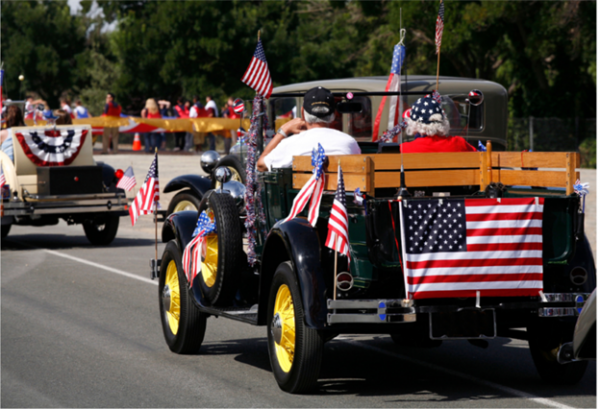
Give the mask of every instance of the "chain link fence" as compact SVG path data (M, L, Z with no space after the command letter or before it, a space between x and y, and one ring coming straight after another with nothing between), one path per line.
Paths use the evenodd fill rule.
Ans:
M508 123L507 150L512 151L532 150L537 151L576 151L581 153L581 168L596 168L596 119L586 118L572 118L568 119L556 118L530 118L510 118Z

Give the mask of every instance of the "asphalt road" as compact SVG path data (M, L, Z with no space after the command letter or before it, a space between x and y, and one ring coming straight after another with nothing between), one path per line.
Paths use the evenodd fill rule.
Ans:
M265 327L255 327L221 318L209 318L204 344L197 355L179 356L170 352L163 339L158 310L157 282L148 279L148 259L154 256L154 231L150 216L143 216L135 227L124 216L116 240L108 247L90 246L80 226L68 226L62 222L57 226L43 228L16 226L1 244L1 407L495 407L596 407L596 362L591 362L581 383L574 386L553 386L542 383L537 374L525 341L497 339L486 349L477 348L464 341L448 342L436 349L400 348L386 335L374 336L345 335L327 343L317 392L307 395L289 395L279 390L270 370ZM159 255L165 246L158 244ZM140 181L144 174L135 172ZM180 160L179 174L184 173Z

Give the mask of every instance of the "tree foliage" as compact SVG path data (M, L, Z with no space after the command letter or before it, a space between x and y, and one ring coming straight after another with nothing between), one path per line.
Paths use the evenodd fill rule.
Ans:
M119 101L132 112L138 111L148 97L174 99L179 96L212 94L221 103L229 95L250 98L254 93L240 81L253 54L259 29L275 85L314 80L357 76L388 75L393 47L399 40L400 20L406 30L407 61L404 66L408 73L435 75L437 60L434 42L438 2L426 1L257 1L111 1L99 1L105 20L117 22L115 31L104 32L99 17L89 17L94 3L84 0L82 14L70 16L65 2L30 1L24 2L2 2L2 57L7 71L5 89L11 94L20 91L15 79L21 73L25 74L24 88L37 91L51 101L67 89L82 96L88 104L108 91L116 92ZM594 117L596 105L596 3L588 1L549 2L531 1L447 1L440 70L441 75L481 78L499 82L509 90L511 113L516 116Z

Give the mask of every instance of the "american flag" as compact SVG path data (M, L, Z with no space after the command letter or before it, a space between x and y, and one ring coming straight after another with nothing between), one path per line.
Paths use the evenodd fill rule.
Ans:
M235 113L240 113L244 112L245 108L244 101L240 99L236 99L233 104L233 109Z
M442 41L442 37L444 25L444 7L443 0L441 0L440 3L437 20L436 21L436 35L435 39L436 47L436 54L439 54L441 46Z
M478 292L483 296L536 296L543 288L542 225L544 198L504 198L500 199L458 199L412 200L400 202L400 209L403 255L407 296L414 299L458 297L476 297Z
M216 232L216 224L212 222L207 214L205 210L199 216L196 227L192 235L193 238L184 250L182 261L183 268L189 283L191 284L201 268L203 247L204 243L204 238L208 235Z
M335 197L334 198L328 225L328 234L325 245L330 248L350 258L348 231L348 216L346 206L346 193L341 166L338 166L338 183Z
M6 180L1 163L0 164L0 189L6 184Z
M265 98L269 98L272 92L273 88L270 73L268 67L268 65L261 40L259 40L254 54L250 64L247 69L241 81L246 84L256 91L260 95L264 96Z
M155 152L155 157L151 165L143 185L138 192L129 209L132 225L134 225L140 215L153 213L155 206L160 209L159 198L160 200L159 191L158 168L157 152Z
M124 189L127 191L131 191L135 186L137 182L136 181L132 167L128 167L119 181L116 186L118 188Z
M313 150L311 163L314 167L313 174L307 183L303 187L294 199L290 213L284 220L284 223L294 218L305 208L306 204L310 199L308 219L314 228L318 218L321 200L324 188L323 166L325 158L324 150L320 143L317 148Z
M402 65L405 59L405 45L398 44L394 47L393 58L390 73L385 90L387 92L396 92L399 94L390 97L387 129L389 130L393 128L397 125L400 117L400 112L401 100L399 95L401 84L401 78L400 74ZM381 118L383 112L387 101L388 96L383 96L378 111L374 124L372 141L377 141L379 138L379 133Z

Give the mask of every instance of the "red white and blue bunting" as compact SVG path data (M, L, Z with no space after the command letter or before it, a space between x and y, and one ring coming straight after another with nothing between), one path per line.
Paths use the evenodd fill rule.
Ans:
M15 132L15 138L20 144L26 156L37 166L63 166L71 164L77 157L85 141L88 131L84 129L58 129L56 130L46 130Z

